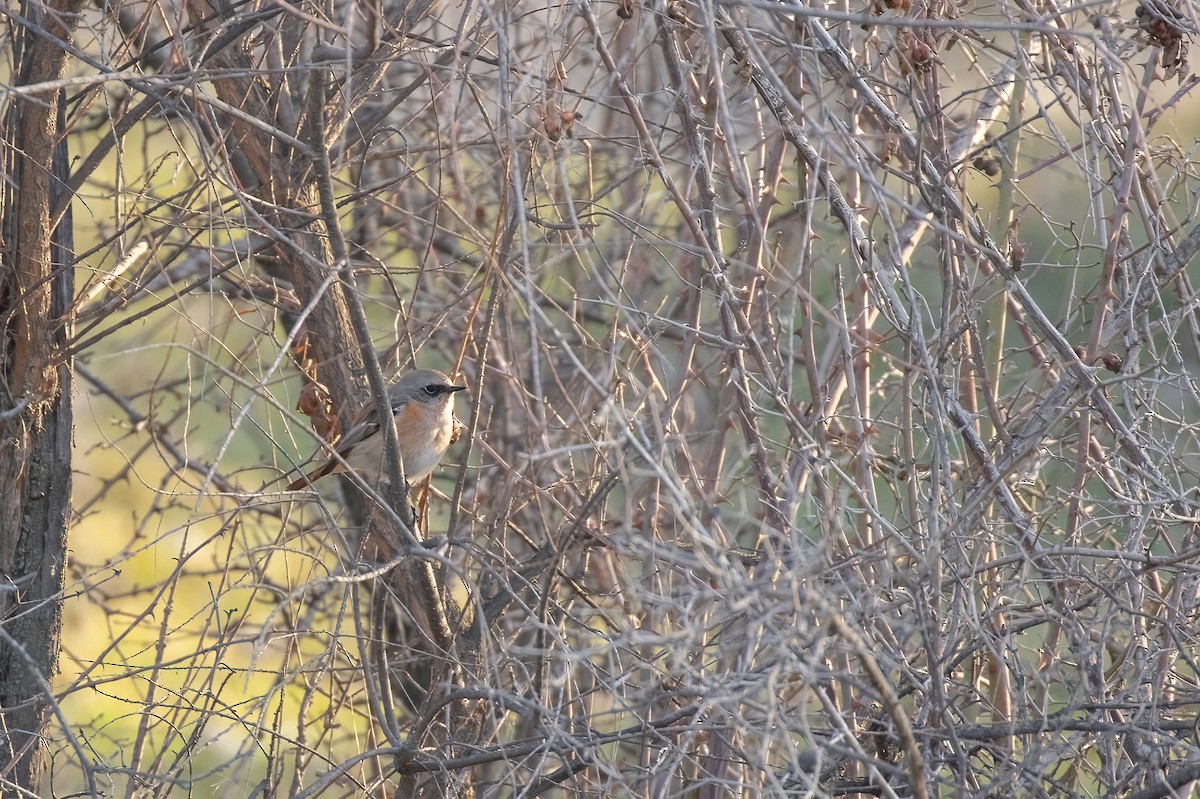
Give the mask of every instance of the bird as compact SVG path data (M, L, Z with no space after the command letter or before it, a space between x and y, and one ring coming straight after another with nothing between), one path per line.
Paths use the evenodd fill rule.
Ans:
M406 373L390 388L389 395L405 477L411 485L431 474L452 441L455 430L455 420L452 408L454 395L467 387L453 384L447 375L434 369L417 369ZM384 436L378 420L377 404L369 403L360 410L348 431L335 446L338 457L327 457L320 466L291 483L286 491L300 491L328 474L353 470L368 481L380 479L385 474Z

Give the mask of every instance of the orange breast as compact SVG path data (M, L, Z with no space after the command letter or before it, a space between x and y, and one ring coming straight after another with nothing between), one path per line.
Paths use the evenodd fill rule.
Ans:
M402 459L408 482L415 482L430 474L445 451L448 440L442 429L441 415L437 409L421 402L409 402L395 418Z

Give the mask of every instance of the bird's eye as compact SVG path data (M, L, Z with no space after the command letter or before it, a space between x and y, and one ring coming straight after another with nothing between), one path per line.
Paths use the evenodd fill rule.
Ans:
M425 386L423 390L425 394L431 397L436 397L440 393L439 389L440 387L431 383L430 385Z

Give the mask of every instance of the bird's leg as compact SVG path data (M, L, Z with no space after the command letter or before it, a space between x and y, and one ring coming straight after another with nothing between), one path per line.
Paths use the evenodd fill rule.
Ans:
M418 506L419 502L418 497L418 504L414 504L412 495L413 489L412 484L406 481L404 495L409 503L410 518L412 519L413 531L417 538L421 539L421 512Z

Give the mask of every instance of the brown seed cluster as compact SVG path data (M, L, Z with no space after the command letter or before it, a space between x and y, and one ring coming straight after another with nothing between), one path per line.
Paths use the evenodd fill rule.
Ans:
M998 158L982 155L975 158L972 163L974 167L990 177L995 177L999 175L1002 169L1002 165Z
M1161 60L1165 73L1164 78L1168 79L1178 75L1181 79L1187 71L1188 38L1191 28L1178 5L1172 0L1141 0L1135 12L1136 22L1139 33L1138 39L1144 44L1162 48Z
M931 38L923 34L915 34L908 30L902 30L897 41L900 71L902 76L927 73L943 63L937 52Z

